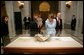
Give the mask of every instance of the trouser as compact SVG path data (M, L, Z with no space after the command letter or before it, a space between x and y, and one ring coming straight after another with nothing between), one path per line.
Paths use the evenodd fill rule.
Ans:
M11 42L9 36L8 35L4 35L2 38L3 47L4 46L5 46Z
M25 29L29 29L29 22L25 22Z
M60 35L62 31L62 29L57 29L56 31L56 35L59 36L60 36Z
M75 26L71 26L71 30L74 30L75 32Z

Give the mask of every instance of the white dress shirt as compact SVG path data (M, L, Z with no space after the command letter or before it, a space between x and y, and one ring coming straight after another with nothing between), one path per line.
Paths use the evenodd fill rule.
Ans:
M48 18L45 22L46 31L48 32L45 32L49 35L51 35L55 36L56 32L55 28L56 26L56 20L54 18L52 24L49 20Z
M27 22L29 22L28 17L25 18L27 18L26 21Z

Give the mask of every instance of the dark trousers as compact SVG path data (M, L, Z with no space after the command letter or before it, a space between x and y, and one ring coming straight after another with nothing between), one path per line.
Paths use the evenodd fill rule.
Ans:
M9 36L8 35L4 35L2 38L3 47L4 46L5 46L11 42Z
M29 22L25 22L24 26L25 24L25 30L28 29L29 29Z
M74 30L75 32L75 26L71 26L71 30Z
M56 29L56 35L60 36L60 35L62 31L62 29Z

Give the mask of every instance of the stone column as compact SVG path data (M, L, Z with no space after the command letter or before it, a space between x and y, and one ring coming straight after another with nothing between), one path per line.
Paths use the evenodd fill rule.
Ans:
M76 26L76 32L81 33L82 33L83 23L83 1L77 1L77 17L76 21L77 19Z
M23 20L25 16L27 16L31 17L31 1L23 1L24 5L22 9L20 9L22 17L22 27L24 27L24 23ZM22 30L23 32L25 31L23 30Z
M16 35L15 33L15 29L14 20L13 7L13 2L11 1L5 1L6 11L9 19L8 22L9 33L9 37L12 37Z
M61 1L57 2L59 3L58 10L61 11Z
M77 5L77 1L73 1L72 4L72 14L74 14L77 18L77 8L78 10Z
M22 24L24 24L23 20L25 16L27 16L31 17L31 2L29 1L24 1L23 4L24 2L24 6L21 10L20 8L22 16Z
M64 22L65 18L65 8L66 8L65 4L66 6L65 1L60 1L60 9L61 15L63 26L64 29L64 25L65 21Z
M30 18L31 14L31 1L24 1L24 8L25 16L29 16Z
M24 7L21 9L20 8L22 19L22 30L24 26L24 24L23 20L25 16Z

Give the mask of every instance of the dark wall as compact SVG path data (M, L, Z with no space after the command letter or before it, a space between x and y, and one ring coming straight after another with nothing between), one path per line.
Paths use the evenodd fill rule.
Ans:
M22 16L21 18L21 12L14 12L14 16L15 28L16 34L22 34L22 21L21 23L22 19L21 21Z
M50 11L48 12L49 11L45 12L40 12L39 9L39 5L44 1L31 1L31 6L32 12L31 10L32 15L35 13L41 13L43 18L48 18L45 16L49 15L47 14L52 12L53 13L57 13L58 11L58 1L47 1L50 5Z

